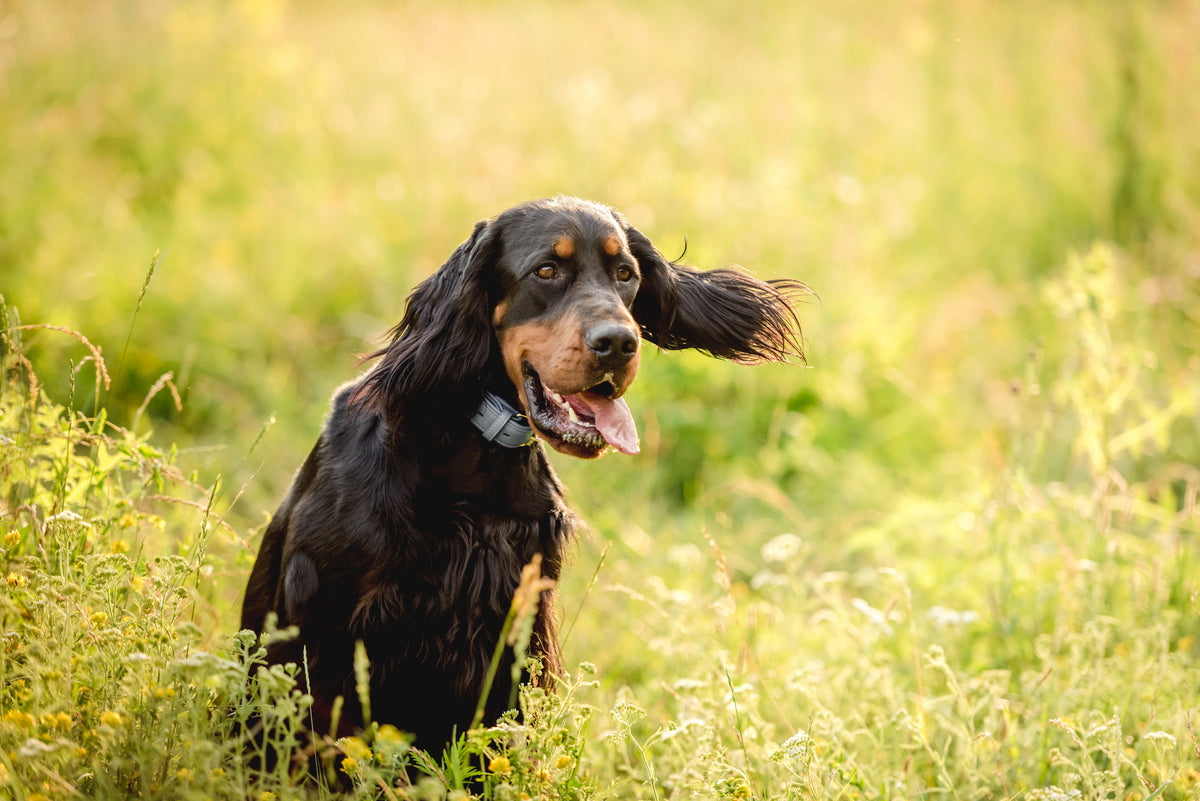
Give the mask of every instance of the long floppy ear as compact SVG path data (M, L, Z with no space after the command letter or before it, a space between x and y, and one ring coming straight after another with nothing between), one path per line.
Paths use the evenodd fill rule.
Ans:
M691 348L725 359L748 364L770 361L784 361L793 356L803 361L800 324L793 305L800 297L811 293L806 284L789 279L762 281L736 269L722 268L704 272L666 260L645 235L628 226L625 231L633 255L638 261L642 274L642 282L632 308L633 316L640 326L643 338L665 349L674 350Z
M381 359L365 378L356 396L359 400L381 402L393 413L412 400L423 399L434 405L448 403L473 409L481 396L492 348L492 333L489 314L489 278L495 260L496 238L495 224L483 220L476 225L470 238L459 246L439 270L423 282L410 294L403 319L389 333L390 343L368 357Z

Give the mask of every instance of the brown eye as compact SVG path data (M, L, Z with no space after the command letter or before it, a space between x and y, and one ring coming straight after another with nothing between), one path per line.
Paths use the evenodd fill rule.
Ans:
M616 279L621 282L629 282L633 277L633 272L629 267L621 266L616 271Z
M557 266L551 263L547 263L538 268L536 272L537 276L542 279L547 280L553 279L557 276L558 272Z

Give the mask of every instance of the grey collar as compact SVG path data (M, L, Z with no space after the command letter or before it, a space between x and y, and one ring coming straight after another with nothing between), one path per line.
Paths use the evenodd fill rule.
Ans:
M480 432L485 439L507 448L517 448L529 444L533 438L533 433L524 416L501 398L490 392L486 392L477 410L471 418L471 422Z

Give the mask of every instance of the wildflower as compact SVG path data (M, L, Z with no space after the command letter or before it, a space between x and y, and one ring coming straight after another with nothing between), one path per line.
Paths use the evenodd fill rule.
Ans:
M761 547L761 553L764 561L779 563L790 561L802 551L803 541L793 533L785 533L774 537Z
M500 755L491 760L488 766L488 770L496 775L506 776L510 774L512 769L510 761L505 755Z
M121 554L128 553L130 546L126 540L122 539L117 539L111 545L111 552L115 554Z
M372 752L369 746L357 736L339 738L336 744L347 757L356 760L370 760Z
M1064 790L1052 785L1051 786L1035 789L1030 792L1027 797L1036 801L1079 801L1082 797L1081 791L1077 789Z
M783 742L780 747L783 754L790 759L800 761L807 759L812 753L814 742L807 732L800 730Z
M92 614L89 619L90 623L95 627L101 627L107 624L109 619L107 614L101 611Z
M122 514L118 521L118 526L121 528L131 528L137 524L138 518L136 514L132 512L127 512Z
M36 718L31 714L16 710L10 710L3 715L3 722L19 729L32 729L37 723Z
M117 712L110 710L105 710L100 716L100 720L101 724L109 726L113 728L117 728L123 725L124 721L121 715Z
M347 756L340 762L340 768L343 773L350 775L354 773L358 770L359 764L357 760L353 757Z
M11 572L7 576L6 580L9 587L25 587L27 584L27 580L24 575Z
M891 636L893 632L892 628L888 621L887 616L884 612L871 606L868 602L860 598L854 598L851 602L851 606L865 616L870 623L881 631L887 636Z
M11 548L18 544L21 539L21 532L14 530L6 533L4 540L6 546Z
M385 724L381 726L376 734L375 739L378 742L390 744L398 744L406 742L406 738L396 727L389 724Z
M571 756L564 754L558 757L555 767L561 770L573 764L574 760Z
M70 728L72 720L71 716L65 712L60 712L56 713L48 713L41 716L41 724L44 728L65 731Z
M258 797L258 801L275 801L276 797L275 793L269 790L265 790L260 793Z
M935 606L928 611L927 616L939 627L967 626L978 622L980 618L979 614L970 610L959 611L940 606Z
M159 531L161 532L165 530L165 519L158 515L151 515L147 518L153 526Z
M1144 735L1144 739L1151 742L1162 743L1171 747L1175 747L1177 741L1174 736L1166 732L1157 730L1149 732Z
M194 771L185 767L181 767L177 772L177 776L181 781L190 782L194 777Z
M57 749L56 746L42 741L36 738L30 737L22 744L17 753L20 757L28 759L40 757Z

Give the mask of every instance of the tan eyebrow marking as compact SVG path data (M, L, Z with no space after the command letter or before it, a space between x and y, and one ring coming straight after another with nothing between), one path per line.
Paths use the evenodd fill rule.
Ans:
M562 236L555 242L553 250L557 257L564 259L568 258L574 253L575 243L569 236Z
M620 250L620 240L615 236L608 236L603 243L603 248L605 253L610 256L614 256L618 254Z

